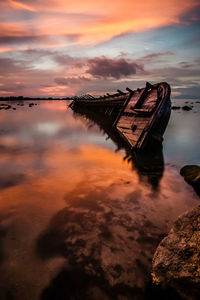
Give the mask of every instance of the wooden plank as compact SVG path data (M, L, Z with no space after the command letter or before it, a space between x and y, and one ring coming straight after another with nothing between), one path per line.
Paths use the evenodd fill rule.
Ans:
M127 119L129 120L125 119L121 119L118 123L119 124L128 124L133 123L134 119L132 118Z
M129 126L129 128L127 127L119 126L121 127L117 127L119 128L124 132L129 132L131 130Z
M136 134L131 133L127 134L129 133L124 134L127 138L131 139L136 141L136 139L137 141L140 136L142 131L140 133Z
M120 120L121 121L117 124L119 125L120 123L120 125L124 124L129 125L127 124L132 124L134 120L129 119L131 120L122 120L124 119Z
M137 127L137 129L143 128L150 122L141 122L139 123L131 121L129 122L120 122L117 126L117 127L126 128L131 128L132 125L136 125Z
M141 103L138 107L138 111L140 111L140 107L142 108L150 111L155 103L157 99L157 95L153 90L148 93L148 89L144 89L139 92L135 92L124 110L124 113L128 113L132 114L131 116L127 116L122 114L118 121L117 126L117 128L131 146L131 147L135 147L138 142L140 138L142 133L149 122L151 118L148 116L137 116L140 114L136 111L137 115L132 113L134 112L133 111L132 106L133 108L139 99ZM134 131L131 129L133 125L137 126L135 130ZM143 100L141 95L142 96L144 96ZM146 99L145 97L146 95L147 97Z

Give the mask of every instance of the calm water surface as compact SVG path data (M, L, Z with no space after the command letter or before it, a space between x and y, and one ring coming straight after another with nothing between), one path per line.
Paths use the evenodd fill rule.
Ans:
M126 152L122 149L116 153L116 144L96 125L82 116L73 113L66 101L36 101L34 107L29 107L28 102L24 102L24 106L12 104L17 110L0 110L0 299L34 300L39 299L147 299L152 256L159 242L180 214L200 203L191 186L187 185L179 174L180 168L186 164L198 164L200 160L199 154L200 144L200 103L194 103L193 111L173 110L164 138L163 151L159 151L152 157L145 156L135 157L134 161L122 160ZM183 105L185 101L177 100L175 105Z

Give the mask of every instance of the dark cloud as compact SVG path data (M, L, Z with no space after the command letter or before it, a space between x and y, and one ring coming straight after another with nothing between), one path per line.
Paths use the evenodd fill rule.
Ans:
M117 79L128 76L136 74L137 70L143 71L143 69L142 65L140 65L130 60L127 60L123 58L117 59L111 59L107 58L104 56L100 57L98 57L90 59L87 60L86 65L88 66L87 73L95 77L105 78L109 78L109 77Z
M187 68L191 68L194 66L192 65L194 64L190 63L183 61L184 62L180 62L180 66L185 69Z
M180 20L184 23L189 23L189 24L193 23L200 22L200 3L195 3L197 4L193 7L189 9L180 16Z
M90 79L83 76L78 76L80 77L66 77L68 78L63 77L59 77L54 79L54 80L57 84L66 86L70 85L74 85L82 83L91 81Z
M20 61L14 60L10 58L0 58L0 74L4 75L4 74L20 72L25 71L27 71L29 68L24 61Z
M165 51L167 52L158 52L149 54L140 58L139 60L145 62L150 61L154 59L160 58L161 57L170 55L174 55L174 53L170 51Z
M23 35L19 36L11 35L6 35L0 36L0 44L3 45L9 45L16 44L14 45L23 44L31 44L40 43L49 44L54 43L58 40L60 39L64 41L67 41L72 42L78 40L80 36L79 34L68 34L64 35Z
M57 54L59 55L55 55L54 59L55 61L56 62L62 66L72 65L70 64L74 63L74 65L77 61L77 59L68 55L61 55Z
M177 95L173 96L174 98L187 99L199 99L200 91L200 86L198 85L189 87L184 87L176 88L172 89L177 92L180 92L180 95Z
M58 55L57 52L49 50L50 49L25 49L27 50L19 51L19 52L23 57L27 56L28 57L32 57L37 58L42 57L53 56Z
M39 42L37 41L43 38L44 39L46 38L43 36L37 37L39 36L14 36L10 35L12 36L1 36L0 39L0 44L3 45L19 44L28 43L28 44L30 43Z
M21 173L19 174L9 174L8 178L7 176L6 178L5 173L4 176L0 176L0 190L7 189L5 188L13 187L25 182L27 179L26 175Z
M28 87L23 84L6 84L4 85L1 87L0 86L0 91L4 91L6 90L7 92L11 92L15 91L16 92L24 90L25 87Z
M152 74L156 74L164 77L165 79L166 80L170 82L176 82L178 79L184 85L188 84L188 78L190 78L189 82L191 83L192 81L192 77L194 80L194 78L198 79L199 77L199 70L194 68L195 67L193 64L193 68L189 67L187 68L183 66L181 67L174 67L162 68L154 70L152 70Z

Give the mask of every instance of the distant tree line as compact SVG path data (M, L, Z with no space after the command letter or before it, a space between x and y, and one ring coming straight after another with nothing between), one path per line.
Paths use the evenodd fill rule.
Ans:
M19 100L72 100L72 97L67 97L61 98L57 97L53 98L55 97L32 97L16 96L9 96L5 97L0 97L0 101L11 100L16 100L14 101Z

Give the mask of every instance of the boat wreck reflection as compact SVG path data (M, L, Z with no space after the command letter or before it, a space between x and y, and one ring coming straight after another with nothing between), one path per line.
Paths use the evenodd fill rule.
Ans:
M128 144L122 138L118 130L113 126L113 122L116 117L117 109L116 110L116 115L112 110L112 115L108 115L103 108L99 107L97 112L96 110L85 107L73 107L74 115L76 117L83 118L87 123L89 129L93 127L94 125L98 125L102 133L113 141L116 146L116 152L117 152L123 149L125 152L123 159L127 161L132 164L132 168L137 171L139 177L142 182L146 178L151 185L154 190L158 189L160 181L163 175L164 169L164 160L163 155L162 142L152 138L147 147L143 151L137 150L132 150ZM168 124L168 118L164 121Z
M142 204L143 195L140 189L135 186L133 190L121 195L115 192L115 185L101 186L96 186L89 179L79 182L72 191L66 193L64 197L67 206L52 217L47 227L40 235L37 240L37 252L42 261L61 256L66 259L66 263L57 275L43 291L41 295L41 300L70 299L121 299L150 299L150 281L151 260L156 247L166 232L166 223L155 222L151 206L164 171L164 163L161 143L152 143L145 151L132 151L120 136L118 132L112 125L112 119L108 118L104 113L100 113L101 108L96 112L81 108L81 110L74 109L74 117L83 118L87 123L89 128L97 124L102 132L112 139L116 146L116 151L124 149L125 153L124 159L129 161L137 172L141 182L146 178L153 188L153 193L146 194L145 199L147 207Z

